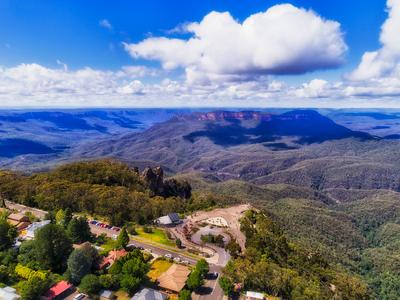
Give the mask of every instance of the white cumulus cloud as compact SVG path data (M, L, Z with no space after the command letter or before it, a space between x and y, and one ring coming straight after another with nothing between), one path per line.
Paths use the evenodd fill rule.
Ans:
M125 44L125 48L132 57L159 61L165 69L183 68L186 72L187 82L206 83L212 81L250 80L257 76L273 74L300 74L316 70L337 67L343 63L343 57L347 49L340 26L338 22L323 19L314 12L296 7L289 4L275 5L266 11L251 15L242 22L238 22L227 12L222 13L212 12L205 16L202 21L185 25L185 29L193 36L188 39L183 39L160 37L150 37L138 43Z
M380 37L380 41L382 46L379 50L365 53L362 58L360 65L349 75L349 79L357 81L361 80L365 80L383 77L388 77L399 74L400 66L400 0L388 0L387 4L389 15L382 27Z

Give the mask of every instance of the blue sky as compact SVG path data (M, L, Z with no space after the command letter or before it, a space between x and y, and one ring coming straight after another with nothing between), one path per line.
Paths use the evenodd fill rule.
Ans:
M388 8L397 17L398 0L342 0L330 1L312 0L280 1L238 0L132 1L1 0L0 5L0 64L5 80L11 83L0 89L1 106L15 106L18 101L26 106L125 106L183 106L191 96L197 99L189 105L198 106L213 104L218 105L279 105L280 101L285 105L308 106L322 99L323 106L341 106L340 101L335 102L333 89L354 87L344 77L361 67L363 54L370 51L385 52L379 39L382 34L381 26L388 20ZM235 69L228 66L206 67L192 57L186 59L172 58L156 42L155 38L177 39L185 42L198 33L188 30L170 31L175 28L184 29L187 24L193 23L200 24L212 11L228 13L239 25L249 17L282 4L291 4L294 8L307 12L308 17L321 20L329 33L342 49L335 53L334 57L321 54L321 61L313 65L302 66L300 72L291 72L310 58L301 56L284 63L285 67L265 67L266 61ZM371 106L395 106L399 88L393 85L388 93L386 83L384 92L368 91L369 81L384 78L382 74L372 77L359 76L360 71L352 77L360 79L354 88L362 89L362 93L348 94L356 106L358 99L372 99ZM84 75L84 79L90 84L90 76L112 76L101 79L115 82L109 89L122 92L110 92L109 99L101 93L102 97L80 92L73 82L74 75L82 83L81 71L88 67L95 74ZM296 88L307 87L313 80L318 90L322 84L327 92L308 96L304 93L296 93ZM273 93L270 97L264 89L258 96L245 91L268 84L273 85ZM398 55L393 53L396 60L388 77L384 71L386 77L398 79L397 69ZM168 85L180 91L166 97L160 85ZM264 44L257 43L260 50L277 47L265 39ZM133 65L136 73L120 74L121 70ZM271 22L258 24L260 30L275 26ZM244 91L236 94L222 93L224 89ZM26 94L17 89L24 85L31 88ZM194 69L198 73L193 83L189 76ZM329 27L329 21L338 23L340 29ZM288 24L292 24L295 32L296 25L288 13ZM318 40L324 33L318 32L310 41ZM186 52L193 47L187 45L177 49ZM242 58L228 49L225 54ZM252 53L247 49L246 59L251 60ZM288 102L294 95L302 100ZM206 91L213 95L212 100L206 98ZM310 52L320 53L321 49L311 49ZM200 98L196 91L203 90ZM223 16L217 16L215 20L222 20ZM11 90L11 84L15 84L15 90ZM144 41L149 41L144 50ZM87 89L96 91L96 86ZM92 98L103 98L94 102ZM61 81L68 81L65 87ZM229 95L236 100L228 100ZM42 86L48 86L47 92Z

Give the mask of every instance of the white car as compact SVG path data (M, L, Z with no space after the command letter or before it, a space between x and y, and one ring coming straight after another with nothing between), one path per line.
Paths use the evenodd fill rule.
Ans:
M163 256L169 259L172 259L172 255L170 254L166 254Z
M175 257L174 260L175 262L179 262L182 260L178 257Z
M74 300L80 300L85 298L87 296L85 294L81 293L77 295L74 297Z

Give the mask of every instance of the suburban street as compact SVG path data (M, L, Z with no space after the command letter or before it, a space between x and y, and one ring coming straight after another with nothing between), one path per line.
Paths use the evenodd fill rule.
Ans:
M193 293L193 299L200 300L218 300L223 299L223 292L218 283L218 279L220 275L222 268L227 262L229 260L229 256L224 249L217 247L212 247L217 253L218 257L218 261L216 264L210 263L210 269L209 276L206 278L204 286L200 289L198 293ZM191 265L196 265L197 260L187 255L166 249L162 247L155 246L154 243L151 244L131 238L129 243L136 247L148 250L155 256L164 256L168 254L174 258L178 258L182 261L187 261ZM47 213L46 211L26 206L9 201L6 201L7 208L23 213L30 212L38 218L43 219ZM91 224L89 224L92 233L96 235L104 234L109 237L114 238L119 233L111 229L105 228ZM65 299L71 299L78 293L76 292ZM213 276L214 271L218 273L218 277Z
M222 268L220 265L210 264L210 272L209 276L206 280L204 285L197 294L193 293L193 299L204 300L219 300L223 298L223 292L218 283L218 279L221 272ZM140 242L136 240L131 238L130 243L137 247L151 250L151 253L158 256L164 256L167 254L171 255L174 258L178 257L182 261L188 261L190 265L195 265L197 261L191 257L160 247L155 246L141 241ZM111 229L103 228L89 223L92 233L97 235L101 234L105 234L109 237L114 237L117 233ZM224 260L218 262L225 264L230 259L226 255L226 251L220 248L219 260ZM219 273L217 278L210 275L215 272ZM221 253L224 252L225 254Z

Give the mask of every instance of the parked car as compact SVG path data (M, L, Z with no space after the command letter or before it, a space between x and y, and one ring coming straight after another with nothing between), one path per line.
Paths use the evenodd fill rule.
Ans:
M174 260L176 262L181 262L181 258L177 257L175 257Z
M119 232L121 229L118 227L113 227L113 230Z
M144 250L148 252L151 253L152 253L152 250L148 248Z
M93 220L88 222L93 225L97 225L97 221Z
M77 295L74 297L74 300L80 300L85 298L87 296L85 294L81 293Z
M111 229L113 227L111 226L106 224L106 226L105 226L107 229Z
M165 258L172 259L172 255L170 254L165 254L164 256Z

